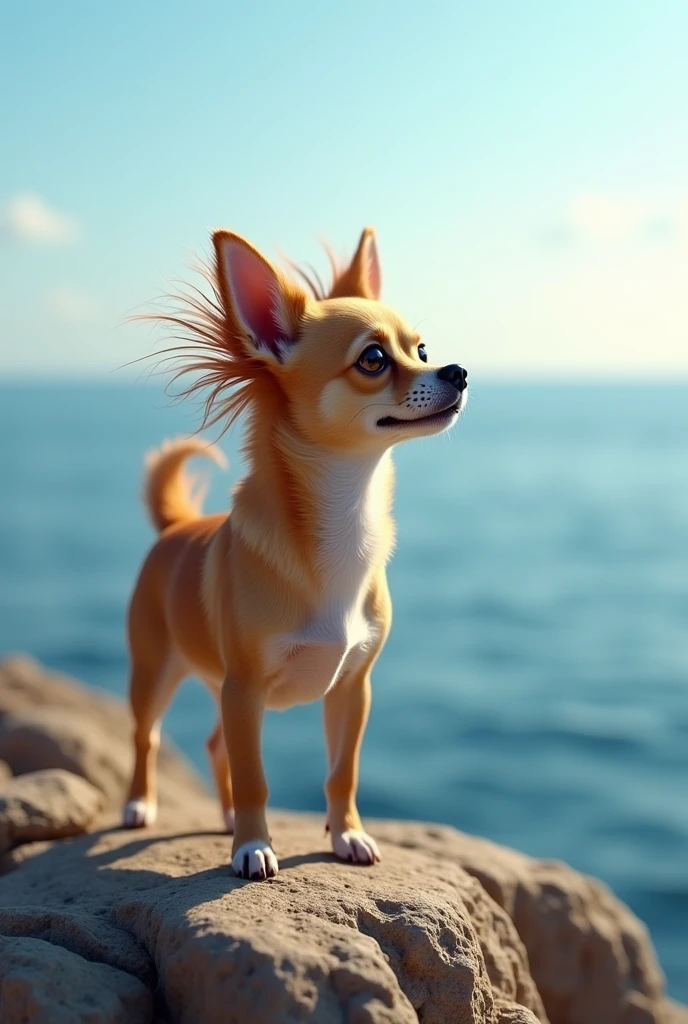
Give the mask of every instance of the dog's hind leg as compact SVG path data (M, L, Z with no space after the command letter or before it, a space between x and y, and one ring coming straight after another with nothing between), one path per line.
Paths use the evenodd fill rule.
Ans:
M123 826L130 828L142 827L153 823L157 815L156 761L160 740L160 721L177 688L189 670L181 657L164 638L164 642L152 645L150 634L145 645L132 645L132 664L130 686L130 698L134 721L134 737L135 761L128 798L123 811Z
M223 729L220 719L206 743L217 790L221 805L224 824L228 833L233 835L235 819L230 769Z

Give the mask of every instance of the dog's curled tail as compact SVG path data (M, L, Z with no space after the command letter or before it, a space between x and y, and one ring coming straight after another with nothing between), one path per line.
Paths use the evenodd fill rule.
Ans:
M184 471L184 464L189 457L201 455L207 456L221 466L226 466L226 460L220 449L197 438L181 438L165 441L159 449L148 453L146 457L143 499L154 527L160 532L174 524L198 518L202 513L202 505L206 490L204 483L198 488L196 479L188 476Z

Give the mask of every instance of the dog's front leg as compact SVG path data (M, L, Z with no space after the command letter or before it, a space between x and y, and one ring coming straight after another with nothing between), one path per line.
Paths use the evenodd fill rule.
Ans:
M375 840L364 831L356 804L360 748L368 717L371 699L370 664L363 669L342 678L324 698L324 717L330 769L325 789L327 798L327 823L334 853L345 860L371 865L381 857Z
M272 848L265 815L268 795L261 754L261 733L265 702L264 692L253 680L240 682L227 678L223 685L221 702L224 732L230 765L233 790L235 816L232 867L241 878L262 879L274 876L278 870L278 863Z

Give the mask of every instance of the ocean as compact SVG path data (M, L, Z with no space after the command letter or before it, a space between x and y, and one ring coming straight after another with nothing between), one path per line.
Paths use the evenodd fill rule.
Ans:
M374 673L374 702L362 758L360 805L362 814L442 821L541 857L558 858L605 881L648 924L674 998L688 998L688 385L537 385L476 383L464 417L449 435L407 443L396 452L398 548L389 571L394 610L393 632ZM0 652L24 650L54 668L121 695L126 691L125 606L137 569L153 536L138 499L143 453L165 437L191 432L197 422L194 408L171 404L159 386L119 384L3 384L0 394ZM312 810L323 808L324 751L320 708L315 705L267 715L264 747L273 805ZM212 702L198 682L187 682L163 722L165 731L208 777L204 743L214 719ZM229 473L214 470L206 508L225 508L229 487L241 474L237 435L221 442L231 461Z

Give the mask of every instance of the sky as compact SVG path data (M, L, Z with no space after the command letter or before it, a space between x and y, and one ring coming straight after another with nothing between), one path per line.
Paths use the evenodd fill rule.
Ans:
M154 342L146 328L124 322L188 272L191 255L205 253L211 229L222 226L242 233L274 260L282 252L327 271L320 238L348 255L366 223L377 229L385 298L422 332L432 362L461 361L476 378L670 379L688 376L688 80L685 57L688 17L686 0L615 0L462 2L351 0L344 5L323 3L131 2L3 0L0 11L0 376L129 378L122 365L147 353Z

